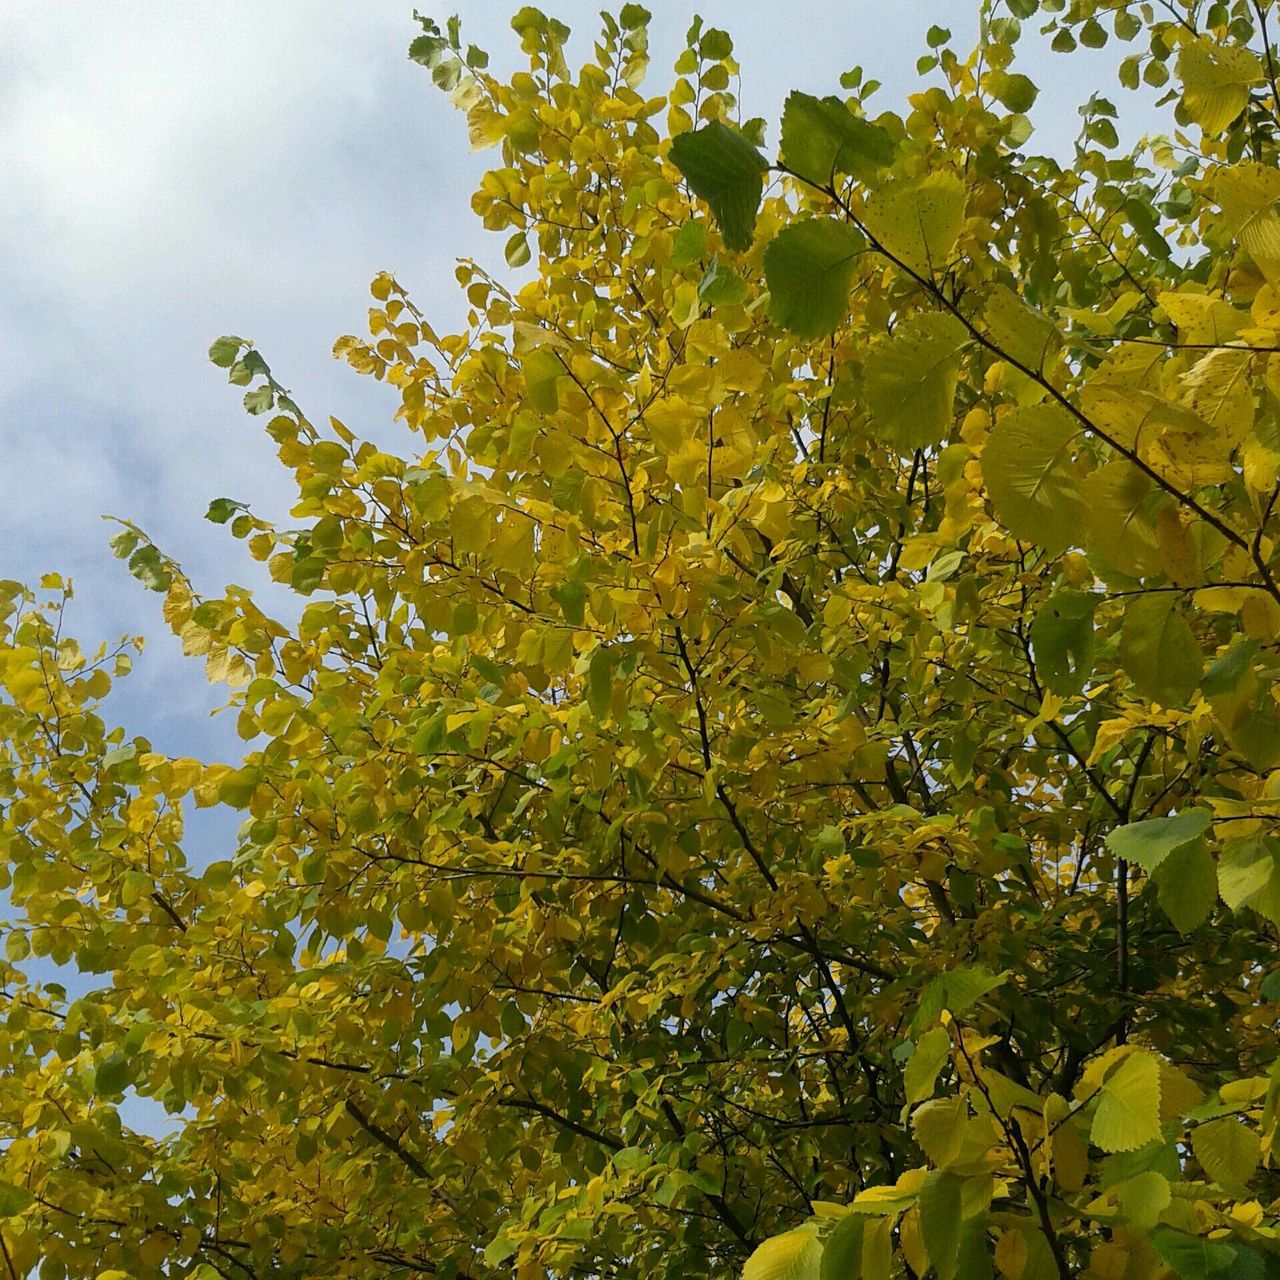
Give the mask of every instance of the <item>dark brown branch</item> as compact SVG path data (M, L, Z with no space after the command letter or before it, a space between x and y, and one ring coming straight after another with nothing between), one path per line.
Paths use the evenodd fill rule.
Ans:
M418 1178L426 1180L430 1176L425 1166L392 1135L379 1126L362 1112L354 1102L349 1099L345 1103L345 1109L361 1128L386 1149L393 1154Z

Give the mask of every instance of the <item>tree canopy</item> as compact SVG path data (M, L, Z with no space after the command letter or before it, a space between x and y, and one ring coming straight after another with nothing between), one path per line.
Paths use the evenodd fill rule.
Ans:
M791 93L777 131L738 115L731 38L695 20L668 89L646 88L648 12L633 3L604 18L591 62L571 73L563 24L527 8L512 21L530 69L501 79L457 27L422 19L409 53L464 112L472 144L500 151L471 206L505 241L509 274L460 263L467 326L443 337L394 275L374 278L367 336L341 338L335 354L396 390L407 441L398 456L302 409L249 341L222 337L210 351L275 441L298 494L287 526L219 497L208 511L298 602L286 621L250 591L198 584L132 523L113 544L227 697L246 750L234 763L169 758L112 720L110 694L135 645L80 647L63 627L70 586L0 584L0 870L9 894L0 971L0 1275L44 1280L733 1276L749 1279L1265 1280L1278 1276L1280 651L1280 106L1268 0L1009 0L984 6L980 47L965 54L935 27L908 102L880 113L858 67L825 97ZM1074 77L1073 49L1127 41L1120 82L1162 92L1171 131L1125 151L1107 84L1089 96L1070 164L1038 155L1028 115L1038 92L1016 53L1042 27ZM238 812L235 846L200 860L183 847L193 807ZM134 1095L169 1110L166 1135L127 1126ZM48 960L94 978L74 999L49 978Z

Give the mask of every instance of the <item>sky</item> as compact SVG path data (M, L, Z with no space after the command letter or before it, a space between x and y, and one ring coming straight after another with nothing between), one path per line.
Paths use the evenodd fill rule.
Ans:
M73 577L77 593L67 629L88 644L127 632L148 637L148 650L116 703L128 727L169 752L225 758L237 749L230 717L208 718L221 697L205 687L199 665L182 658L159 617L159 597L145 592L107 550L106 514L134 519L208 591L258 578L241 545L202 518L211 498L231 496L271 519L286 517L290 483L262 429L205 354L212 339L229 332L251 338L312 418L334 413L359 433L414 446L391 427L394 393L331 359L333 340L364 328L368 282L380 269L394 272L439 329L450 329L464 313L452 271L459 256L501 271L503 236L485 232L468 208L470 193L493 154L470 152L463 120L405 53L417 25L403 0L222 0L215 5L61 1L0 11L0 171L6 175L0 230L0 576L32 582L49 570ZM947 24L964 50L976 29L977 0L789 0L702 0L703 18L730 30L742 65L743 112L777 122L786 91L837 92L839 73L858 63L885 84L871 105L898 109L918 82L914 68L931 23ZM1075 129L1078 86L1114 84L1115 49L1073 56L1069 65L1034 40L1017 64L1045 90L1033 113L1039 148L1067 156ZM473 0L424 10L439 20L459 11L465 37L490 51L496 71L516 69L523 61L507 21L515 0ZM653 0L651 91L664 86L695 5ZM598 5L564 0L543 6L574 28L577 58L587 58Z

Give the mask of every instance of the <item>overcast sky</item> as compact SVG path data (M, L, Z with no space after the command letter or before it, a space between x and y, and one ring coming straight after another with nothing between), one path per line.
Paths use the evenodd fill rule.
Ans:
M220 0L216 3L62 0L0 13L0 169L6 176L0 230L0 574L31 581L48 569L74 576L78 594L69 630L89 642L136 630L152 642L120 705L132 732L146 732L161 749L215 756L235 749L229 716L213 723L199 665L182 660L159 619L159 598L142 590L107 550L103 513L136 519L210 591L254 577L239 544L201 518L211 498L230 495L275 518L287 509L288 481L261 429L204 354L212 338L228 332L250 337L311 416L334 413L355 429L386 435L394 396L330 358L334 338L363 328L372 274L391 269L441 330L461 318L452 265L462 255L499 267L503 237L484 232L469 210L470 192L492 153L470 153L462 120L405 53L416 27L403 0ZM732 31L743 68L743 110L776 123L787 90L835 91L839 74L857 62L885 83L872 105L901 107L930 23L945 22L968 47L978 0L788 0L703 0L705 19ZM1046 89L1034 113L1039 147L1067 155L1082 85L1113 87L1114 50L1094 54L1092 75L1039 44L1018 63ZM499 71L521 65L516 39L506 23L515 1L482 0L429 10L439 19L460 10L466 37L489 50ZM664 87L694 5L653 0L651 91ZM574 0L544 6L574 27L579 58L587 56L599 6Z

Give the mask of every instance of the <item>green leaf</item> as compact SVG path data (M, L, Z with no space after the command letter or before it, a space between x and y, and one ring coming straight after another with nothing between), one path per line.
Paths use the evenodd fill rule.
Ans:
M233 336L225 336L219 338L212 343L208 351L209 358L213 364L221 368L230 368L235 362L241 348L244 344L244 339Z
M1131 823L1111 831L1105 842L1114 856L1136 864L1149 873L1155 870L1167 856L1175 850L1201 837L1208 828L1212 815L1205 809L1189 809L1175 815Z
M1182 1280L1207 1280L1231 1267L1236 1257L1236 1248L1229 1244L1207 1240L1162 1225L1156 1228L1148 1238L1166 1265Z
M955 1015L964 1012L983 996L1005 983L1010 972L993 973L982 965L968 968L957 968L934 979L929 983L911 1024L916 1028L928 1025L936 1019L945 1008Z
M1245 673L1249 671L1252 660L1258 651L1258 642L1241 637L1236 639L1224 654L1211 663L1206 670L1200 683L1201 690L1208 696L1212 697L1233 692Z
M816 339L832 334L847 314L849 292L858 254L866 247L862 236L849 224L830 218L811 218L789 225L771 241L764 252L764 271L770 294L770 316L777 324L803 338Z
M747 283L732 268L721 262L717 256L712 262L699 285L698 293L701 300L713 306L736 305L746 298L748 291Z
M1172 593L1148 593L1132 600L1126 610L1121 630L1119 652L1121 663L1141 696L1165 706L1176 707L1184 705L1199 683L1203 670L1202 652L1188 624L1176 606Z
M228 498L217 498L210 502L205 518L209 521L218 524L226 524L237 512L247 510L246 505Z
M1081 540L1084 513L1080 482L1072 466L1073 452L1081 433L1074 419L1057 405L1043 404L1012 411L996 421L983 450L982 467L986 487L999 520L1014 537L1039 544L1054 554Z
M1159 572L1161 568L1158 545L1150 516L1152 484L1142 472L1123 458L1114 458L1088 476L1083 482L1082 489L1088 514L1088 540L1090 548L1119 573L1133 577Z
M526 232L517 231L507 241L504 248L504 257L509 266L516 268L526 265L531 260L531 252Z
M678 267L684 267L701 259L706 250L707 234L703 223L695 219L691 219L683 224L673 240L672 249L672 264Z
M1152 879L1158 890L1160 905L1179 932L1186 935L1207 919L1218 898L1218 878L1213 858L1204 840L1198 839L1185 844L1168 854L1153 874Z
M870 234L886 252L918 276L930 277L945 266L963 227L965 212L965 188L960 179L948 171L937 171L923 178L898 179L873 192L866 203L864 223Z
M993 1275L991 1248L988 1240L986 1214L964 1220L962 1224L954 1274L962 1280L990 1280ZM1029 1278L1030 1272L1024 1269L1023 1276Z
M1160 1062L1154 1055L1144 1050L1132 1050L1113 1068L1104 1080L1101 1094L1094 1116L1090 1135L1092 1143L1108 1152L1124 1152L1138 1149L1160 1138Z
M935 1170L927 1175L919 1193L920 1228L926 1250L939 1280L953 1280L957 1273L963 1209L963 1179L953 1174Z
M133 1078L131 1058L122 1053L117 1052L110 1055L98 1064L95 1074L95 1093L101 1096L116 1096L122 1094Z
M1089 48L1103 48L1108 40L1105 30L1096 18L1090 17L1080 30L1080 42Z
M852 114L846 105L837 97L818 98L796 91L789 94L784 107L781 132L781 161L793 173L820 187L829 186L835 174L842 173L866 180L893 162L895 148L891 136L881 127Z
M906 452L938 442L947 435L952 424L954 399L958 375L958 357L971 339L963 324L951 315L939 312L913 315L903 322L891 337L876 344L869 355L864 386L867 401L873 417L872 430L878 436L888 438Z
M172 581L172 574L157 548L150 544L145 544L132 553L128 561L128 566L132 574L148 588L157 591L166 591Z
M821 1280L860 1280L862 1273L862 1252L866 1226L866 1217L856 1214L848 1214L837 1221L826 1240L821 1260L819 1276Z
M912 1103L928 1097L932 1093L938 1073L949 1058L950 1038L945 1027L934 1027L919 1038L904 1069L904 1085L907 1103Z
M270 385L266 384L247 391L243 400L245 409L251 414L256 416L270 411L274 404L274 394Z
M1065 696L1077 695L1083 688L1093 671L1094 641L1093 617L1099 597L1089 593L1062 590L1049 597L1037 612L1029 632L1039 680L1053 692Z
M7 1218L14 1217L20 1214L28 1207L35 1202L35 1198L23 1188L6 1181L0 1181L0 1218Z
M717 120L697 130L678 135L672 142L671 157L693 190L710 208L719 225L726 247L742 252L750 247L763 188L763 175L769 169L766 160L745 138Z
M1245 905L1275 923L1280 924L1280 846L1272 839L1257 834L1227 842L1222 850L1218 865L1218 884L1221 898L1234 911Z
M102 755L101 767L105 770L134 760L137 756L137 746L133 743L127 743L109 750Z
M463 636L471 634L477 629L479 622L478 610L475 601L469 598L463 598L454 608L449 630L451 636Z
M1039 92L1038 87L1025 75L1001 71L994 74L991 79L991 87L996 97L1008 111L1020 114L1029 111L1034 104Z
M1258 1133L1234 1117L1225 1117L1197 1125L1192 1134L1192 1150L1205 1172L1212 1181L1230 1189L1242 1191L1247 1187L1257 1167L1260 1156L1260 1139Z
M614 658L604 647L597 647L592 653L588 667L587 690L587 701L593 715L597 721L603 723L608 717L612 702Z
M1251 87L1263 81L1263 69L1260 60L1249 50L1236 43L1221 42L1208 36L1199 36L1183 41L1180 46L1176 70L1183 87L1183 104L1189 117L1209 135L1219 134L1231 125L1248 104Z
M1117 1197L1126 1219L1131 1223L1144 1228L1154 1227L1163 1211L1171 1202L1172 1198L1169 1180L1157 1171L1146 1171L1118 1185Z
M574 626L581 626L585 618L586 587L581 583L566 581L552 588L550 594L560 607L565 620Z
M500 1233L488 1242L483 1252L484 1262L490 1267L497 1268L519 1250L519 1244L504 1232Z

